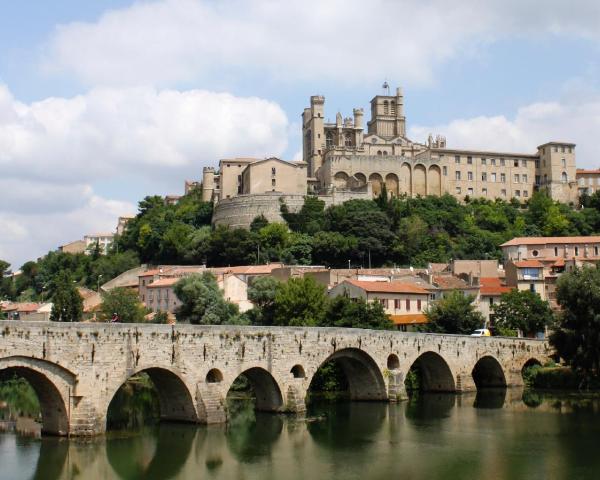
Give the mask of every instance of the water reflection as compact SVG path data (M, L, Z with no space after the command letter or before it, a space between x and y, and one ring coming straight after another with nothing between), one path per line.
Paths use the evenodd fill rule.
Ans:
M158 479L214 478L265 479L339 478L367 480L384 478L437 479L487 478L492 480L597 478L600 462L595 450L600 430L600 402L598 398L537 396L509 389L469 395L421 395L401 404L367 403L312 404L305 418L255 413L250 405L242 403L231 407L232 422L226 426L197 426L181 424L163 424L134 433L115 433L88 441L45 438L38 440L8 434L0 435L0 478L67 479L141 478Z

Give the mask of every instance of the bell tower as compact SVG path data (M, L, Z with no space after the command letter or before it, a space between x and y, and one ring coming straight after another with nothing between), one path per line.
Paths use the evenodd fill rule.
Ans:
M383 95L377 95L371 101L371 119L368 123L368 133L377 135L383 138L406 137L406 120L404 114L404 99L401 87L397 88L395 97L391 95L388 83L386 81L383 85Z

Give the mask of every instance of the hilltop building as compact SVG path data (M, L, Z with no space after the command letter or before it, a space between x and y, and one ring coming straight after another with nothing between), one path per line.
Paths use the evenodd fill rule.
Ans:
M408 139L403 93L399 87L393 96L385 83L384 92L371 100L371 116L364 126L364 109L354 108L352 117L344 117L338 112L333 123L325 119L325 97L312 95L309 106L302 112L302 161L290 162L276 158L237 158L220 160L218 170L205 166L201 185L203 200L215 202L214 224L247 228L255 217L262 214L270 221L281 221L280 208L284 202L292 213L302 207L305 194L316 195L328 205L341 203L350 199L370 199L380 194L384 185L390 195L421 196L451 194L462 201L466 196L525 201L537 190L546 190L552 199L567 203L575 203L582 188L576 168L575 144L567 142L547 142L530 153L511 153L488 150L472 150L448 148L445 136L430 136L422 143Z

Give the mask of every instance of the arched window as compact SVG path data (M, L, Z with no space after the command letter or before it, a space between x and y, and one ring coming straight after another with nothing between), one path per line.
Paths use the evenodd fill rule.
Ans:
M396 106L395 101L392 100L390 104L391 108L391 114L394 115L396 114Z
M351 134L347 133L344 137L345 146L348 147L352 146L352 139Z
M562 183L567 183L568 181L568 177L566 172L563 172L561 176Z
M388 155L388 152L387 151L383 151L383 155L386 156Z
M380 149L378 152L377 150L377 155L380 156L382 155L382 151Z
M383 104L384 108L384 114L388 114L389 112L389 104L387 100L385 100Z
M332 148L334 145L333 134L332 132L328 132L326 135L326 147L328 148Z

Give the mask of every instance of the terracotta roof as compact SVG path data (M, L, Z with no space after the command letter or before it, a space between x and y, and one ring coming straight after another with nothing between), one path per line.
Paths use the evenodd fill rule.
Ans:
M153 276L162 273L161 270L157 269L152 269L154 270L149 270L139 275L139 277Z
M576 172L578 174L600 174L600 169L577 169Z
M404 315L389 315L391 321L396 325L404 325L423 324L428 323L427 317L423 314L406 314Z
M584 244L587 243L600 243L600 236L576 236L570 237L564 236L566 237L518 237L511 240L500 245L502 247L508 246L529 245L542 245L553 244L576 243Z
M433 275L432 277L433 283L441 289L475 289L478 287L470 285L462 279L453 275Z
M19 302L15 303L3 304L2 310L8 312L8 311L15 312L31 313L35 312L40 308L41 304L35 303L20 303Z
M538 260L522 260L524 261L520 261L514 262L514 265L519 268L543 268L543 264Z
M440 273L448 269L449 265L448 263L429 263L428 265L428 269L433 273Z
M147 286L147 288L152 288L167 287L172 286L180 280L180 278L177 278L171 277L169 278L164 278L156 280Z
M504 293L508 293L512 288L502 284L501 279L496 277L481 277L480 280L480 295L500 295Z
M349 283L368 292L385 293L402 293L429 294L428 291L416 285L400 282L392 281L394 282L370 281L346 280L342 283Z

